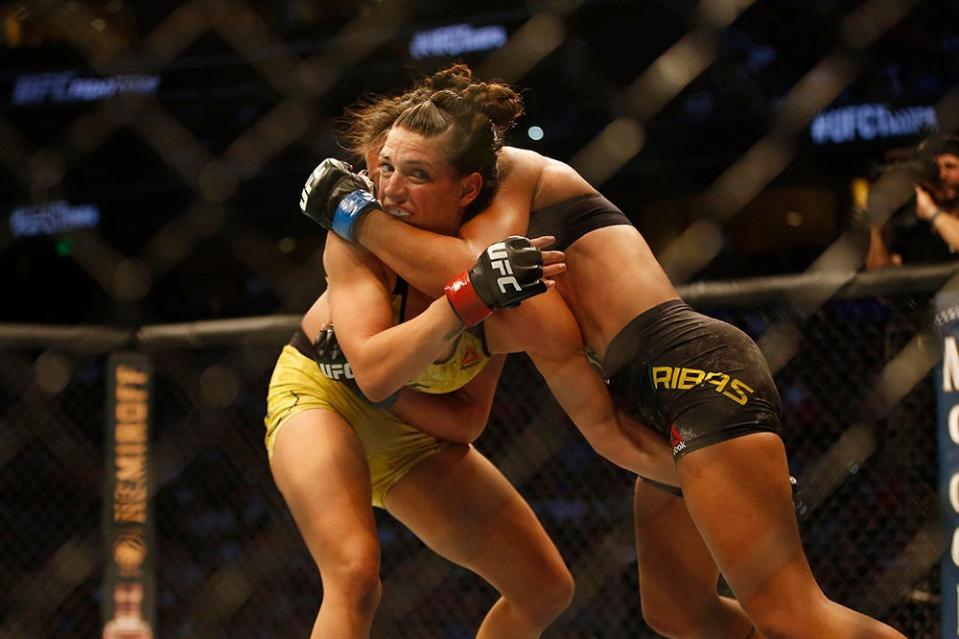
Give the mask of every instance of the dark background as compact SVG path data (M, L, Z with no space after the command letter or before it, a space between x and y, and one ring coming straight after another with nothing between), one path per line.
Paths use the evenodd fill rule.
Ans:
M409 45L417 32L458 23L504 27L513 42L537 19L558 28L558 46L513 80L526 96L528 114L512 134L512 143L572 161L615 119L637 116L629 88L668 50L692 33L716 53L704 71L642 122L646 140L639 153L598 186L627 212L661 256L688 225L728 206L719 253L689 278L711 280L803 271L841 235L863 224L850 195L850 182L909 150L917 133L843 144L813 145L807 120L782 128L799 86L814 94L826 81L801 82L829 56L840 56L855 72L820 109L877 104L893 110L935 104L943 121L957 82L959 5L953 0L779 1L740 2L745 11L731 25L702 32L704 3L670 0L501 3L323 0L276 3L223 0L68 2L41 0L0 5L0 216L1 322L112 324L123 331L66 331L9 328L0 363L0 539L0 636L96 637L102 628L104 475L105 367L109 353L128 347L149 357L155 371L155 425L151 450L156 544L156 637L305 637L322 594L318 574L270 476L262 444L265 389L282 336L228 333L206 345L187 329L176 340L144 339L143 324L303 312L323 289L322 234L296 207L303 180L323 156L342 155L329 125L361 92L391 92L454 58L411 59ZM927 372L936 356L909 364L907 350L933 349L928 314L933 289L910 288L906 280L898 294L870 288L858 300L777 294L697 308L737 325L780 356L775 371L784 406L784 439L810 508L800 514L805 548L828 596L888 621L913 639L942 636L938 561L950 538L943 533L935 460L935 392ZM481 448L528 499L577 576L577 599L547 636L557 639L650 637L639 610L631 519L631 478L595 455L555 406L524 357L510 358ZM378 514L384 593L374 637L469 638L496 595L482 580L439 559L389 517ZM760 140L775 139L789 156L754 195L730 205L719 185ZM59 204L59 211L100 211L99 225L31 236L15 235L15 221ZM865 6L892 25L860 49L847 18ZM110 81L134 75L156 92L111 94ZM479 51L457 57L481 70L497 52ZM761 163L740 174L741 184L766 169ZM532 124L546 131L540 142L525 136Z
M626 108L626 89L659 56L700 23L695 2L594 0L548 3L419 1L400 5L391 30L344 37L355 20L398 3L315 0L276 2L108 2L7 4L0 11L4 25L0 63L0 263L3 303L0 321L136 325L304 311L324 286L319 257L323 237L295 206L301 185L315 164L326 155L344 156L328 126L360 93L396 91L417 76L460 59L479 67L491 51L413 60L408 45L417 31L460 23L503 26L510 36L536 13L561 15L562 43L515 82L524 92L528 111L509 141L568 161ZM843 18L864 3L829 0L765 0L752 4L719 34L715 61L645 123L646 142L641 151L599 187L628 214L657 250L704 212L697 198L772 127L779 105L805 74L830 53L846 51L863 66L829 108L875 102L893 108L936 104L959 80L959 4L949 0L908 3L903 18L866 50L849 51ZM908 148L920 138L914 134L845 144L813 145L807 127L791 141L794 156L784 171L724 227L724 248L694 279L722 279L801 271L855 221L849 186L853 177L867 176L892 153ZM13 92L26 75L59 73L91 79L144 74L159 82L155 93L83 101L58 99L52 94L25 104ZM28 237L15 236L8 222L15 208L55 202L99 207L99 226ZM525 134L532 124L544 128L545 138L535 142ZM236 36L248 22L267 38ZM342 52L357 43L366 49L352 57Z

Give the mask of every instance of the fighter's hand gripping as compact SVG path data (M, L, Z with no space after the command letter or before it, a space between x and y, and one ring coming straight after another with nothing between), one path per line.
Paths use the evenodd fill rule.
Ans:
M466 326L472 326L485 319L496 309L518 306L523 300L546 291L549 285L544 280L543 253L538 246L525 237L512 236L493 244L483 251L472 268L449 281L445 286L446 296L455 313Z
M357 222L363 215L378 206L375 198L373 182L364 174L354 172L348 163L328 157L316 167L308 179L303 189L300 200L300 208L309 217L326 229L331 230L348 241L355 242L354 228Z

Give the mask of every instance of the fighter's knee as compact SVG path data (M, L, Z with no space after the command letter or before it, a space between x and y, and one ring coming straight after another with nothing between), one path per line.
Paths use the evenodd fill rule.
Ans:
M524 616L544 626L551 622L566 610L572 602L575 589L574 579L565 565L559 565L544 573L521 601L513 600L513 604L523 609Z
M351 590L351 599L357 610L362 614L366 616L372 616L378 608L382 595L382 584L378 574L362 573L355 573L350 576L348 586Z
M573 576L564 565L556 574L552 580L552 592L550 597L557 616L567 609L572 602L575 591L575 582Z
M378 607L382 596L382 584L379 573L379 562L358 557L353 560L340 565L333 570L321 571L325 597L335 597L364 616L371 616Z
M575 583L572 575L565 565L554 567L541 585L539 592L539 601L537 605L539 616L551 620L557 617L568 608L573 599L575 588Z

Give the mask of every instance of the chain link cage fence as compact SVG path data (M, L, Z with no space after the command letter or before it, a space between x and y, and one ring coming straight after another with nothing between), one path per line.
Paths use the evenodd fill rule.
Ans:
M0 468L4 549L0 601L0 637L88 637L99 635L103 564L101 512L109 498L103 494L106 354L134 348L149 357L154 371L154 428L150 450L155 539L156 637L244 637L308 636L323 591L316 569L271 478L263 444L266 389L276 355L297 319L280 317L254 322L145 327L135 345L124 331L4 334L1 373L5 430ZM801 348L774 368L784 404L784 434L792 470L803 486L805 507L800 513L804 544L817 576L828 595L885 620L913 639L939 637L938 560L946 544L940 524L937 482L934 393L928 372L937 355L927 343L925 358L913 362L911 375L896 376L897 396L883 404L876 391L916 339L930 341L929 298L954 266L856 278L828 302L801 319L795 304L783 303L782 290L803 296L802 278L784 278L773 286L745 281L686 289L695 305L746 330L769 350L768 336L786 321L796 324ZM632 529L632 476L596 456L557 406L525 355L509 357L487 429L477 443L529 501L566 559L578 583L574 603L544 636L552 638L656 637L641 620ZM376 637L421 639L470 637L497 595L481 579L440 559L387 514L377 512L385 595L373 630Z
M39 277L8 292L4 321L63 323L61 296L84 321L127 326L273 313L302 313L322 288L321 239L294 210L296 194L317 158L341 154L327 126L362 91L394 91L401 59L419 42L418 24L449 22L413 0L263 3L223 0L146 3L129 12L123 2L32 0L0 6L7 56L0 81L9 99L0 121L1 200L21 205L0 238L0 265L16 280ZM262 443L263 397L274 357L296 320L215 326L127 329L5 325L0 343L0 527L4 540L0 564L0 638L100 636L104 599L105 428L110 355L127 351L144 354L153 366L154 429L150 449L157 638L307 636L321 595L318 575L269 475ZM567 161L632 214L677 285L688 282L729 256L729 239L745 213L808 150L809 140L855 130L848 113L834 114L835 131L816 115L853 95L874 99L862 78L883 75L903 57L935 57L930 41L954 45L957 6L947 0L866 0L851 3L732 0L643 4L612 0L550 0L524 3L476 3L470 34L502 22L495 48L463 53L480 77L550 85L554 92L526 94L531 113L550 102L575 151L540 148ZM758 339L783 391L786 442L807 498L801 524L809 557L828 595L894 624L911 638L939 637L938 560L944 545L937 511L933 394L927 373L937 356L927 320L928 301L952 271L912 271L887 278L855 275L862 265L862 223L881 223L902 203L878 197L818 235L803 275L746 289L736 283L689 284L683 291L694 306L736 324ZM534 506L577 578L577 598L547 637L644 637L631 541L630 478L596 457L565 420L521 355L509 359L491 422L478 443ZM380 512L384 591L376 637L469 637L494 596L479 579L438 559ZM953 132L959 125L959 93L952 85L924 93L932 108L891 114ZM695 193L694 214L646 216L640 190L664 198ZM683 117L698 113L722 130L746 134L708 143L686 134ZM612 67L616 40L635 45L636 68ZM672 172L681 155L697 157L719 170ZM959 78L955 55L935 58L936 77ZM30 65L31 45L46 38L58 44ZM647 41L632 34L636 20L660 25ZM929 87L929 74L886 82ZM104 224L91 224L90 200L97 200ZM279 15L296 16L298 28L281 29ZM441 45L433 56L434 67L452 59ZM22 235L23 229L49 228L52 236ZM63 259L42 265L44 250ZM763 56L779 46L790 55ZM588 36L599 23L604 37Z

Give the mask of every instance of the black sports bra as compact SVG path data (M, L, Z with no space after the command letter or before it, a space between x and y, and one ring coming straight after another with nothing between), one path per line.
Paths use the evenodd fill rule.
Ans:
M599 193L592 193L566 200L531 213L528 233L529 237L551 235L556 237L556 244L548 248L555 250L565 250L575 241L590 231L607 226L632 224L620 209Z

